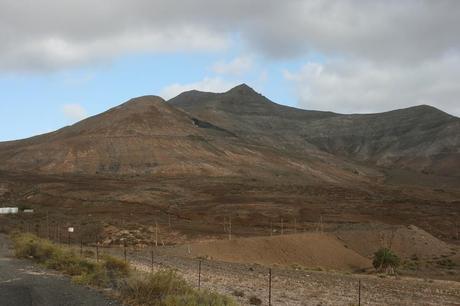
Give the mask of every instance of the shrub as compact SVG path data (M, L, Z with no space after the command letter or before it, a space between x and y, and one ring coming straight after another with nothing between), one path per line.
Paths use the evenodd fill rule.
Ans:
M113 272L117 274L122 277L124 277L128 276L129 272L129 265L124 260L107 255L106 254L103 258L104 262L103 264L106 270L110 272Z
M388 271L386 272L393 271L398 267L400 263L400 259L397 255L393 253L393 251L387 248L381 248L376 252L374 254L373 265L376 270L379 271Z
M106 270L99 264L98 264L94 266L94 270L73 277L72 279L75 283L84 285L88 285L93 286L105 288L109 287L114 281L114 280L110 278Z
M225 296L204 290L195 290L181 277L174 272L169 270L160 271L154 274L144 275L138 274L134 277L128 278L130 274L129 264L120 259L106 255L99 264L77 255L71 250L56 246L47 240L39 238L31 234L18 234L13 237L16 255L20 258L30 258L46 267L61 271L71 276L73 281L77 283L105 288L109 287L119 289L122 298L135 305L176 306L196 306L200 305L221 306L231 306L236 305L233 300Z
M262 304L262 300L259 298L255 296L251 296L249 299L249 304L254 305L260 305Z
M41 263L42 263L51 257L54 252L56 252L56 247L50 242L39 238L32 234L22 234L20 235L15 235L13 241L14 241L15 253L16 257L21 258L29 258Z
M154 274L149 275L145 277L138 277L128 280L122 289L122 296L126 298L129 302L134 302L140 305L164 306L177 305L177 306L184 305L190 306L199 305L211 305L215 306L234 305L236 304L228 297L218 294L209 292L205 290L196 290L189 286L184 279L171 270L162 270Z

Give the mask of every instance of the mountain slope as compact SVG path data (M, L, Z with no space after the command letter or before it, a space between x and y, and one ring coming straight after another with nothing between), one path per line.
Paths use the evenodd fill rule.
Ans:
M189 115L165 103L163 99L153 96L145 96L131 100L102 114L89 118L69 127L47 134L28 139L0 144L0 158L3 169L47 172L54 173L111 173L118 174L141 173L160 173L166 171L173 172L202 171L212 173L226 170L219 166L219 150L206 142L206 138L218 136L223 139L234 136L221 129L200 129Z
M447 114L429 106L420 106L383 113L358 115L344 115L327 112L309 111L283 106L272 102L243 84L223 94L202 93L194 91L184 93L170 100L170 103L201 119L215 123L232 132L251 141L304 154L309 154L318 150L337 156L362 162L370 162L379 166L408 168L413 170L434 173L442 175L460 175L454 166L460 165L460 119Z
M217 125L196 118L172 106L159 97L147 96L133 99L108 111L52 133L14 142L0 143L0 169L5 170L41 172L46 173L69 173L125 175L129 174L175 176L189 175L224 176L272 177L302 179L310 183L329 182L344 183L366 180L366 177L358 177L355 173L357 167L362 172L367 172L364 168L347 163L326 154L299 156L280 151L276 148L252 143Z

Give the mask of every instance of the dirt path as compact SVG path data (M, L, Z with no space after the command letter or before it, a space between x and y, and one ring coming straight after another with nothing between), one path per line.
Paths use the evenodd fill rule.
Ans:
M117 302L111 301L101 294L93 290L72 284L68 278L60 274L38 267L27 261L15 259L11 257L10 243L5 235L0 234L0 305L5 306L75 306L79 305L90 306L120 305Z

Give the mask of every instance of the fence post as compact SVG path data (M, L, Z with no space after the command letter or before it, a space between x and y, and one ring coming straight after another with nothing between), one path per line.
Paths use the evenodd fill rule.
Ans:
M232 238L232 223L231 216L229 216L229 240L233 239Z
M269 304L267 305L271 306L271 295L272 279L272 270L273 269L269 268Z
M62 243L61 242L61 235L60 224L58 223L57 231L58 233L58 244Z
M198 273L199 271L198 276L198 287L200 290L201 286L201 268L202 262L203 261L199 260L199 269Z
M127 261L127 248L126 239L124 242L124 260L126 264Z
M153 274L154 266L154 258L153 249L151 249L151 271Z
M96 247L96 262L100 261L99 260L99 245L97 242Z
M361 306L361 280L359 280L358 285L358 306Z

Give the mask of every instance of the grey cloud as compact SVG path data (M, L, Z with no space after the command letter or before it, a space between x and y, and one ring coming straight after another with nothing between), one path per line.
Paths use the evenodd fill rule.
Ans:
M420 103L432 104L458 115L460 111L456 100L460 93L454 81L459 79L460 35L460 0L383 0L379 1L343 0L234 0L230 1L198 0L183 1L175 0L69 0L65 1L47 0L2 0L0 4L0 73L22 71L43 71L64 69L85 64L94 64L110 60L120 55L139 52L197 51L210 52L228 47L234 34L238 34L250 54L256 56L262 55L274 60L284 58L298 58L317 51L329 58L328 62L306 66L300 71L290 71L285 74L296 89L302 107L334 110L348 112L377 111Z
M308 63L297 72L285 71L285 77L293 82L294 88L299 98L299 107L308 109L327 110L345 113L361 113L378 112L417 105L426 104L434 106L460 117L460 88L457 83L460 78L460 56L446 56L439 60L428 61L409 67L400 67L393 65L386 65L378 64L364 60L335 60L323 64L315 63Z
M403 63L424 60L450 52L458 52L460 40L457 30L460 26L460 2L452 0L436 1L356 1L350 0L308 1L242 0L222 1L206 0L184 1L161 0L103 1L76 0L62 1L49 0L35 1L3 0L0 4L0 69L57 69L94 60L104 60L124 53L143 51L159 52L174 50L188 50L192 41L192 49L206 51L223 48L230 34L239 33L244 41L259 53L276 58L297 56L314 51L341 56L364 57L372 60ZM176 38L172 45L168 39L172 36Z

